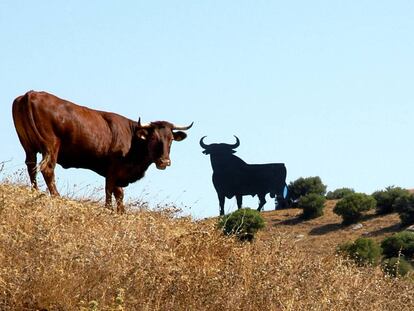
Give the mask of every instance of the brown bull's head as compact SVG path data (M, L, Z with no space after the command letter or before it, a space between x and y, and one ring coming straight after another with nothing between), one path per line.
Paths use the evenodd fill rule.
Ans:
M215 143L207 145L208 144L204 143L205 136L200 139L200 146L204 149L203 153L207 155L212 154L232 154L236 152L237 151L233 150L240 146L240 141L237 136L233 135L236 139L236 143L235 144Z
M162 170L171 165L170 154L170 150L173 140L178 141L184 140L188 135L183 131L190 129L194 123L192 123L188 126L177 126L165 121L158 121L143 125L139 119L136 132L137 137L141 140L145 140L147 142L148 150L148 155L151 161L155 163L157 168Z

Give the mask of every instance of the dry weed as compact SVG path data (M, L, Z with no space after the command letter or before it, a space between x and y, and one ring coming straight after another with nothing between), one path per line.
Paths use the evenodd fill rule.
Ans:
M216 220L195 221L188 217L181 218L174 216L174 208L168 210L150 211L142 207L139 211L118 215L96 204L51 197L24 187L8 184L0 184L0 310L130 310L412 310L414 306L414 285L409 281L384 277L379 268L357 268L332 255L311 256L299 248L293 235L283 234L269 236L269 232L261 232L253 243L241 243L234 239L223 236L216 228Z

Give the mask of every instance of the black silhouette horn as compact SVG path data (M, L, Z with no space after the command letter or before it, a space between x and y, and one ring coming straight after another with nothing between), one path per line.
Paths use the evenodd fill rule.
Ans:
M205 137L206 137L208 136L204 136L200 139L200 143L199 141L201 147L204 149L206 149L210 146L206 144L204 142Z
M240 143L240 141L238 137L234 135L234 136L236 139L236 143L232 145L228 145L233 149L237 149L235 148L239 147Z

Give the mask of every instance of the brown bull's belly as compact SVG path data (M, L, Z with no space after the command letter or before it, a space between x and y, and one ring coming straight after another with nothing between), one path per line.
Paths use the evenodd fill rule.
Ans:
M135 181L131 181L123 179L118 179L117 181L116 179L115 185L119 187L126 187L131 183Z
M145 174L145 167L142 167L136 163L120 162L113 158L105 157L106 158L89 157L85 154L81 155L70 155L61 153L59 155L57 163L64 168L76 168L89 169L106 178L111 175L111 179L115 182L116 186L125 187L134 182L142 178Z
M79 168L88 169L93 171L100 175L105 177L107 172L107 168L108 166L105 160L99 159L92 159L85 156L76 157L64 156L59 155L57 162L61 166L66 169L69 168Z

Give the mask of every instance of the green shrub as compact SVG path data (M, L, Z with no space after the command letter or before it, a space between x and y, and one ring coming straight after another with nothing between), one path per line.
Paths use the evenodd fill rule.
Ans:
M402 231L384 239L381 244L381 246L383 249L383 253L385 257L389 258L393 257L397 257L401 255L411 259L414 255L414 232Z
M413 271L413 266L403 257L392 257L392 258L385 260L383 264L383 270L388 274L395 277L398 276L404 276Z
M378 243L372 239L366 238L359 238L352 243L346 243L339 246L339 252L345 254L351 258L359 265L374 265L378 264L381 258L382 250Z
M386 214L394 212L394 206L397 199L401 197L405 197L409 195L409 191L405 189L398 187L391 186L389 187L388 187L384 190L374 192L372 195L377 202L377 205L376 210L377 214Z
M303 213L302 213L301 217L305 219L311 219L319 217L323 215L324 203L325 205L326 200L324 196L314 193L310 193L306 195L301 197L300 198L298 204L299 208L303 209Z
M326 196L327 199L330 200L336 200L341 199L347 195L355 193L354 189L348 188L339 188L333 191L329 191Z
M394 207L395 211L399 213L399 216L403 225L410 225L414 224L414 195L412 194L407 194L409 195L401 196L395 200Z
M265 223L264 219L261 214L257 211L252 209L246 208L242 208L219 219L219 228L221 228L226 235L236 235L240 240L245 241L252 241L254 237L258 230L265 227Z
M315 177L310 177L304 178L302 177L293 182L290 182L288 188L289 194L289 198L294 201L298 200L302 196L304 196L311 193L315 193L321 195L325 195L327 186L322 183L321 178L317 176Z
M375 208L376 202L374 198L368 195L361 193L355 193L353 194L349 194L339 201L337 203L333 210L335 214L342 216L343 220L343 224L350 224L358 222L361 218L364 212Z

